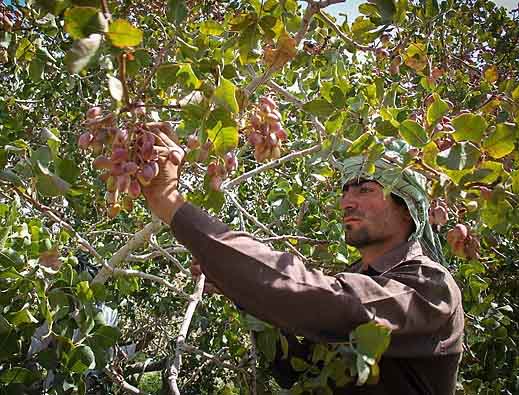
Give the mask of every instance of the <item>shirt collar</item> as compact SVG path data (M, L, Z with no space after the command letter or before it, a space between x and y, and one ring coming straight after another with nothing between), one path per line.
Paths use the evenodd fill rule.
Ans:
M369 267L380 274L387 272L405 261L411 260L418 256L424 255L419 241L413 240L402 243L392 250L381 256L370 264ZM362 262L358 261L352 267L350 271L360 273L362 266Z

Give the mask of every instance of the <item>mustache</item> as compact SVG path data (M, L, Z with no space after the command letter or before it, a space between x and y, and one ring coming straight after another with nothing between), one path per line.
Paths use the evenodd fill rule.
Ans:
M360 210L349 208L347 208L343 210L344 217L353 217L364 218L364 214L359 211Z

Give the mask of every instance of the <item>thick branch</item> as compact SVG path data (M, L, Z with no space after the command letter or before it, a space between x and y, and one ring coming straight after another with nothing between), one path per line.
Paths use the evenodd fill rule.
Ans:
M160 230L162 226L159 220L154 220L146 225L142 230L138 232L122 247L114 254L110 260L98 273L92 281L92 285L96 283L104 284L112 274L114 269L116 269L123 264L132 251L143 245L152 235Z
M169 367L168 381L170 393L174 395L180 395L178 387L177 381L181 366L183 349L193 315L199 301L201 300L203 292L205 280L205 276L201 274L195 286L195 290L192 295L192 299L188 305L181 327L180 332L177 338L175 354L172 362Z

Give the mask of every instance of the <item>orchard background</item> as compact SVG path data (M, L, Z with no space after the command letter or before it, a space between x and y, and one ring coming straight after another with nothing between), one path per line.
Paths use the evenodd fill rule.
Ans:
M187 150L180 188L189 200L211 211L224 221L277 248L298 254L308 265L333 275L358 258L358 252L345 246L338 201L340 194L340 163L345 157L366 153L371 161L386 156L384 144L393 138L403 139L412 147L397 165L424 173L434 205L430 216L443 243L449 267L462 288L466 318L466 335L458 388L460 394L519 394L518 226L519 178L517 145L519 138L519 11L508 12L489 1L375 0L359 6L360 17L339 23L325 8L340 1L226 1L190 0L150 1L42 0L0 5L0 393L99 394L247 394L280 393L267 368L275 355L287 355L286 337L275 328L246 315L222 296L201 296L204 278L193 281L189 273L190 255L172 237L167 226L152 218L143 200L112 196L105 188L127 190L123 181L110 188L107 175L91 166L97 155L112 156L114 134L133 128L163 128ZM293 358L290 363L302 376L290 393L330 394L330 385L356 380L359 384L377 379L377 362L390 337L384 329L368 323L352 333L350 342L335 346L317 345L308 360ZM82 139L80 149L77 139L96 123L99 131ZM273 137L269 128L285 131Z

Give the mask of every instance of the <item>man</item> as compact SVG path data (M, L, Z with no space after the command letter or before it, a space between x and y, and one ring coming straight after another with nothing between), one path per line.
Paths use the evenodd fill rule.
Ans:
M210 282L247 312L284 330L315 342L336 342L348 340L349 333L359 325L373 320L392 329L391 343L380 362L380 379L378 384L338 390L337 394L440 395L454 395L457 369L462 349L463 315L460 292L448 270L438 263L441 258L441 252L427 219L427 202L423 180L415 173L408 171L401 173L383 161L377 161L374 173L367 172L364 158L356 157L346 161L344 168L344 193L340 204L343 210L347 242L359 249L362 259L348 272L332 277L315 270L308 270L295 255L273 251L267 246L254 240L247 233L231 231L228 226L183 200L176 188L178 180L178 166L162 160L160 176L144 193L152 211L171 227L177 239L189 249ZM171 147L162 151L173 150L180 164L183 151L164 135L163 139ZM384 187L392 186L392 196L385 196Z

